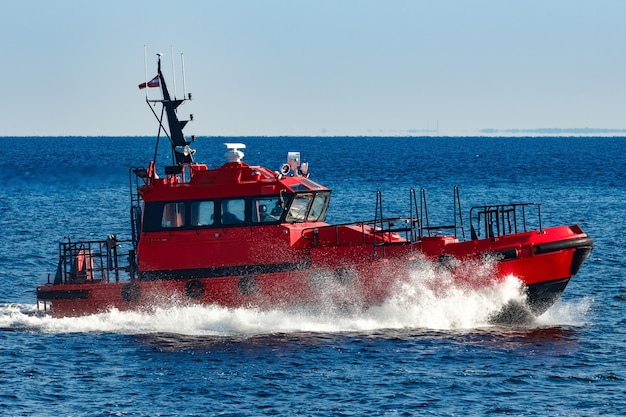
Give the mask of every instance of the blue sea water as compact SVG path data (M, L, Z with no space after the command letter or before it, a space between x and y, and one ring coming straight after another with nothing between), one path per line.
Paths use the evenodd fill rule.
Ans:
M155 151L153 138L7 137L0 139L4 151L0 156L0 347L0 415L111 416L244 415L361 416L455 415L578 416L626 414L626 306L625 263L626 138L598 137L430 138L197 138L197 160L215 166L223 163L224 142L245 142L245 162L277 169L284 163L287 151L299 151L310 166L311 178L334 189L328 221L341 222L374 217L375 191L382 190L385 214L408 215L409 188L426 188L432 220L452 220L452 187L459 186L465 215L472 205L532 201L542 202L543 226L578 223L596 241L593 253L557 304L530 324L490 324L484 313L496 298L515 291L507 282L494 293L451 291L431 294L421 288L426 271L415 271L414 288L406 288L386 303L359 313L332 308L261 311L253 309L227 309L216 307L160 307L151 312L111 312L87 317L55 319L36 315L35 290L56 268L58 244L66 235L76 239L101 239L112 233L129 238L129 166L145 166ZM160 144L160 166L166 165L167 147Z

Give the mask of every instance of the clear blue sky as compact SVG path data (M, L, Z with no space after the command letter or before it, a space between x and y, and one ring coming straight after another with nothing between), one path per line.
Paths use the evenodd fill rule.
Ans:
M2 95L4 100L0 114L0 135L155 135L156 127L137 84L144 80L144 44L147 48L150 79L156 72L155 53L163 52L166 75L171 75L171 47L175 48L178 94L182 93L180 53L184 51L187 86L195 100L180 107L180 115L194 114L196 120L185 129L188 135L419 135L438 126L440 135L472 135L484 129L583 128L626 129L626 0L433 1L409 0L370 1L364 0L245 0L108 1L58 0L3 0L0 19Z

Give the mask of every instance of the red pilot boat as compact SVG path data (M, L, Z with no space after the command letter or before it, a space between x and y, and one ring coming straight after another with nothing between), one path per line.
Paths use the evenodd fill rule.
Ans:
M404 218L383 217L381 193L376 194L375 219L345 224L328 224L324 222L332 191L311 179L298 153L291 152L279 172L243 162L243 144L228 143L225 164L215 169L194 161L194 152L182 131L187 122L177 119L177 107L187 99L171 99L158 60L158 76L142 86L159 86L163 100L147 100L152 111L171 143L174 165L164 167L164 174L158 175L155 159L145 168L132 168L131 173L131 210L132 240L123 242L112 235L101 241L68 241L60 243L60 255L56 274L36 290L38 307L56 316L75 316L104 312L110 309L129 310L189 303L212 304L228 307L276 308L336 301L340 303L350 302L363 307L382 303L391 294L394 284L421 262L431 262L439 268L445 268L458 281L468 280L464 265L490 258L493 265L493 279L500 280L511 274L521 281L527 294L528 308L536 315L543 313L555 302L591 252L593 242L578 225L544 228L541 224L539 205L532 203L494 205L474 207L470 210L469 239L465 238L458 189L454 194L455 215L453 225L430 226L424 191L410 191L410 214ZM160 115L152 109L157 102L164 107ZM537 226L529 228L531 212ZM169 132L163 125L166 116Z

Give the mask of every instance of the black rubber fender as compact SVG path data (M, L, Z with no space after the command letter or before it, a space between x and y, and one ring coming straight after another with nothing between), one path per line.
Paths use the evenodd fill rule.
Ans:
M184 291L187 297L194 299L200 297L204 294L205 290L201 282L198 280L193 279L188 281L185 286Z
M140 297L141 293L141 289L138 284L134 282L131 282L124 285L121 289L121 295L124 300L128 302L136 302Z
M255 278L251 275L247 275L240 278L238 282L238 288L240 293L244 295L250 295L255 293L259 290L258 284Z
M570 272L574 275L578 273L583 264L589 256L592 250L592 246L588 246L584 247L580 247L575 250L574 255L572 260L572 264L570 268Z
M564 240L535 245L535 254L543 254L568 249L586 247L593 247L593 239L588 237L580 238Z

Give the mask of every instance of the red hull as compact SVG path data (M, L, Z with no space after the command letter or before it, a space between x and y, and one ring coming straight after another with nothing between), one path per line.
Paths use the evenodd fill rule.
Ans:
M232 276L134 280L130 282L92 282L58 285L49 284L37 288L38 297L54 316L75 316L104 312L112 308L123 310L191 304L213 304L231 308L242 307L275 308L310 304L331 303L348 304L365 307L382 303L395 288L394 284L409 276L416 260L425 257L452 269L459 283L471 278L471 285L486 285L490 282L477 282L474 277L466 277L463 262L490 254L496 258L494 276L486 279L501 279L509 275L519 278L528 288L530 306L536 314L542 313L557 299L567 283L583 262L590 250L590 241L578 226L547 229L541 233L531 232L496 239L459 242L450 237L424 238L421 243L393 245L386 248L386 257L376 261L354 262L371 257L372 246L340 246L312 248L302 263L302 268L279 272L241 274ZM537 253L537 247L544 243L566 242L554 250L544 253ZM450 254L461 266L450 264Z

